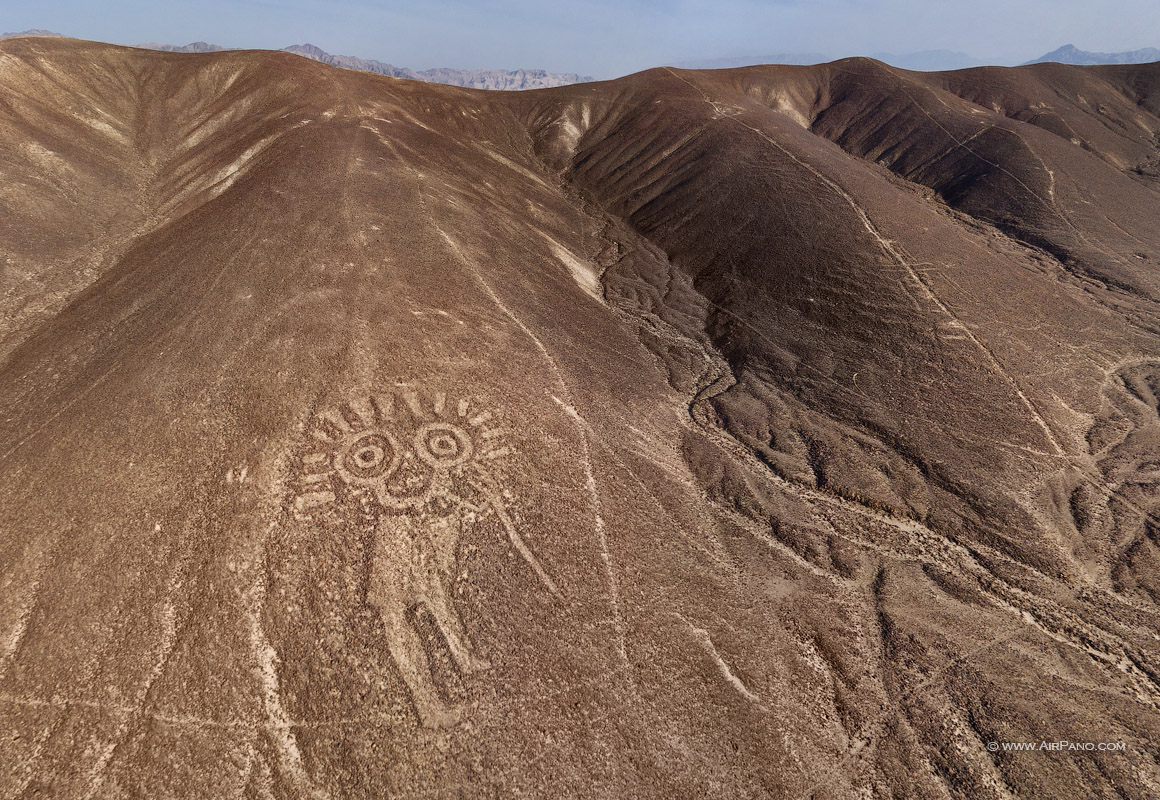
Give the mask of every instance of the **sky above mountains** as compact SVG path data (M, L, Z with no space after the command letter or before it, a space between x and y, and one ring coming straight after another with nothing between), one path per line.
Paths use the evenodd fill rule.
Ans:
M181 43L202 40L233 47L281 48L288 42L313 42L332 52L402 63L415 67L508 68L533 67L611 77L662 64L791 53L819 53L827 57L940 50L963 52L987 63L1017 65L1071 41L1088 50L1113 52L1160 45L1160 5L1153 0L1128 0L1096 4L1081 0L927 0L675 0L593 0L581 3L551 3L532 0L428 0L424 2L385 2L381 0L203 0L198 3L114 0L93 4L84 0L7 0L0 16L0 28L12 31L43 27L76 37L128 44L150 41Z

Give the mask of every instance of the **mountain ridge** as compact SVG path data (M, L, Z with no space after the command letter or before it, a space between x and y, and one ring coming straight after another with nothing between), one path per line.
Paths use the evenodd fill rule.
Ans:
M1032 64L1050 62L1055 62L1076 65L1103 65L1126 64L1140 64L1160 61L1160 48L1144 48L1136 50L1113 53L1105 53L1084 51L1079 49L1073 44L1067 44L1026 64Z

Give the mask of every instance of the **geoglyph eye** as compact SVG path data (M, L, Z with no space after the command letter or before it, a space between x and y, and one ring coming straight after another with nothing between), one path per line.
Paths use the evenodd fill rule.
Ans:
M422 426L415 435L415 450L418 457L431 466L442 469L450 468L466 461L471 457L473 449L469 435L459 427L446 423L437 422Z
M399 463L398 449L388 436L378 433L373 433L361 437L351 444L344 453L342 459L342 468L357 478L370 479L379 477L393 470Z

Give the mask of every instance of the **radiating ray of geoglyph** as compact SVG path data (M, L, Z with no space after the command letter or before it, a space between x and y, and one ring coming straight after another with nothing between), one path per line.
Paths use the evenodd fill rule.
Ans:
M315 415L307 425L308 443L297 465L294 513L301 520L341 520L341 498L355 498L376 522L368 602L377 609L385 630L391 655L406 682L418 714L426 726L454 725L465 710L437 685L437 667L424 647L424 626L434 626L437 636L426 636L427 645L442 648L463 677L489 665L474 653L448 590L457 569L457 548L465 527L493 514L520 555L547 589L557 596L560 591L518 532L509 513L493 467L514 453L488 410L473 407L469 399L454 399L440 391L427 396L406 387L372 394Z

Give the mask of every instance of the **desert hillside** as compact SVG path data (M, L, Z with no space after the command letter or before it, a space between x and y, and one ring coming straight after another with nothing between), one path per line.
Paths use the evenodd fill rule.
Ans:
M818 66L689 71L662 68L611 81L524 92L479 91L352 72L280 52L162 53L47 37L0 41L0 797L423 797L1146 798L1160 791L1160 66L1043 65L922 74L858 58ZM1122 742L1123 750L990 752L989 742Z

